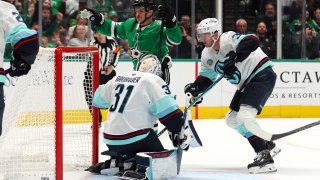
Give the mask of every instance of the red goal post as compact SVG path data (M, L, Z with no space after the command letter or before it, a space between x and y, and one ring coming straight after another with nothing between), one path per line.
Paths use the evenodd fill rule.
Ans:
M56 66L55 81L56 87L55 85L56 97L56 114L55 112L56 120L56 180L62 180L63 178L63 129L62 131L63 125L63 91L62 84L61 80L63 79L62 75L62 71L63 53L91 52L92 52L93 56L92 67L93 74L92 81L92 87L93 93L98 88L99 84L99 53L97 47L58 47L55 51L55 57L56 61L55 62ZM98 134L99 136L99 131L98 118L99 114L98 109L92 106L92 114L93 118L92 131L92 165L98 163L99 139Z

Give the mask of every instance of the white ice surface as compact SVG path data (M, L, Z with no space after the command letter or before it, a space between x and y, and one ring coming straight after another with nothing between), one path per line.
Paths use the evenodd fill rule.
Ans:
M274 158L275 166L278 170L276 173L268 174L249 174L247 170L247 165L253 161L255 154L248 141L235 131L226 126L223 120L194 120L194 124L203 143L203 147L191 149L183 154L181 172L175 179L180 180L320 180L320 125L296 134L284 138L276 141L277 146L283 150ZM259 119L258 121L262 128L273 133L280 133L291 130L306 124L320 120L318 119ZM64 179L69 180L89 180L116 179L116 178L93 174L83 171L64 172ZM161 136L161 140L166 148L172 147L166 133ZM106 150L106 146L101 143L100 151ZM100 156L100 161L106 160L107 156ZM159 131L164 127L160 126Z

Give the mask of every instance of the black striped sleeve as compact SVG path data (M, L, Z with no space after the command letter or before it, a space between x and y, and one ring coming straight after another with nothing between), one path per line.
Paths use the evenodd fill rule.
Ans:
M175 134L178 134L181 130L182 125L183 127L184 122L182 118L183 114L181 110L179 109L176 110L161 118L159 118L159 120L163 125L167 127L169 131Z

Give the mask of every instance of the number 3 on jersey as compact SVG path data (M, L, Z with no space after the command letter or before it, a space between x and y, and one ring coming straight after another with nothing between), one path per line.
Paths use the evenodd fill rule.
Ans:
M116 111L117 107L118 107L119 101L121 98L121 96L125 88L125 86L124 84L120 84L116 87L115 102L115 103L110 106L109 111L112 112ZM134 87L133 85L130 85L126 88L126 92L123 94L125 95L118 110L119 113L123 113L125 107L130 96L132 92Z

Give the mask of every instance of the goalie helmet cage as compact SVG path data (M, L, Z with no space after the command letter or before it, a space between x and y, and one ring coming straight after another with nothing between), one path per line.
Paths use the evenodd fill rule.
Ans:
M72 170L83 169L98 162L98 140L99 130L98 123L99 109L92 107L92 99L93 93L99 84L99 55L97 47L61 47L57 48L41 48L33 65L28 74L17 78L12 78L10 84L12 85L6 88L6 106L3 121L3 132L0 138L0 179L51 179L62 180L64 170Z

